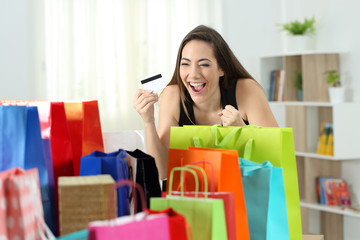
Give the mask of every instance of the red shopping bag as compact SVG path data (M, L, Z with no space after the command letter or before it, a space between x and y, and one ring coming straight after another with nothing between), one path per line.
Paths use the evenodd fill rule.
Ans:
M0 204L1 202L0 210L0 239L40 239L40 235L44 233L44 219L41 198L38 172L36 168L25 171L19 168L14 168L0 173Z
M80 168L80 163L81 157L89 154L94 151L104 151L102 133L99 112L98 105L98 101L94 100L93 101L71 102L64 102L67 124L71 141L73 153L73 167L75 176L79 176Z
M227 192L234 193L235 201L236 225L236 231L237 239L249 239L249 233L246 208L238 158L238 154L236 150L231 150L213 149L189 147L189 149L169 149L168 162L168 179L172 168L174 167L183 166L200 161L209 161L214 167L214 186L215 192ZM187 191L195 191L195 180L193 176L189 175L185 181ZM207 181L211 183L212 169L210 166L203 166L207 176ZM180 182L180 174L174 174L174 186L179 186ZM200 184L200 192L204 192L204 187ZM203 180L200 176L199 180L203 185ZM167 184L167 189L169 189L169 181Z

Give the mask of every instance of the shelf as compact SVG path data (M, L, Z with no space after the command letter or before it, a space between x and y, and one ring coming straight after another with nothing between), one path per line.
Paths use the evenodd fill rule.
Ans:
M287 106L305 106L324 107L330 107L346 105L359 104L359 102L349 102L339 103L321 102L317 102L299 101L270 101L269 103L270 105Z
M360 160L360 157L336 157L327 155L323 155L314 153L300 152L295 152L295 155L301 157L307 157L320 159L327 160L336 161L353 160Z
M261 56L261 58L272 58L288 56L306 55L319 54L338 54L347 53L347 51L324 51L308 50L308 51L290 52L278 53Z
M338 206L330 206L319 204L310 203L302 202L301 200L300 205L302 207L303 207L316 210L332 213L358 218L360 218L360 213L350 209L344 209Z

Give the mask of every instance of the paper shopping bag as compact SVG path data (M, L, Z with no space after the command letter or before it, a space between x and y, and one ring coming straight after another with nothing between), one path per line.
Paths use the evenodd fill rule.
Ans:
M283 169L289 228L290 239L298 240L302 238L301 218L299 194L295 153L292 128L260 127L250 125L249 126L239 127L202 126L193 126L171 127L170 142L170 148L176 148L185 149L189 146L200 146L210 148L233 149L237 150L240 157L244 157L244 151L246 143L250 139L254 140L253 150L251 156L245 159L260 163L265 161L269 161L276 167L282 167Z
M33 106L18 106L19 103L15 102L10 102L5 106L0 106L0 171L10 169L16 167L26 169L37 168L40 182L42 201L46 222L55 233L57 229L57 220L55 194L51 189L54 185L53 169L51 159L49 161L46 156L45 145L41 137L40 123L39 122L38 108Z
M154 214L164 214L168 215L169 223L169 229L170 239L173 240L183 240L192 239L192 235L190 226L188 225L184 216L178 213L172 209L168 208L163 210L158 211L154 210L146 209L146 211L149 215Z
M80 162L81 156L87 155L96 150L99 151L104 151L100 119L97 99L92 101L68 102L64 102L65 111L66 115L67 123L71 140L73 153L73 159L74 175L77 176L79 175L80 167Z
M169 178L169 195L165 198L150 198L150 209L155 210L162 210L167 208L171 208L183 215L184 215L191 228L192 234L194 239L202 240L209 239L227 239L227 234L223 200L207 198L207 189L205 189L205 198L198 198L197 194L195 194L195 198L184 197L183 194L179 197L172 196L172 185L174 177L173 173L176 171L188 171L194 175L196 184L195 191L199 192L198 183L198 179L195 171L186 167L174 167L171 172ZM179 175L182 179L183 174ZM181 178L180 182L183 182Z
M204 178L208 179L205 172L205 166L207 165L211 167L210 184L210 191L207 195L208 198L222 199L224 203L224 209L226 221L227 232L227 236L229 240L233 240L237 239L236 228L236 222L235 199L235 194L231 192L215 192L215 187L214 180L215 182L214 168L212 164L208 161L197 161L185 166L186 167L192 167L198 174L198 178L201 179L201 174L205 174ZM191 197L195 197L195 192L191 192L187 191L185 186L186 182L186 175L185 177L186 172L184 172L184 196ZM180 196L182 192L176 191L172 191L172 195L176 196ZM199 192L197 197L205 197L205 192ZM162 192L162 197L166 197L166 192ZM201 166L203 171L198 171L196 170ZM200 180L199 183L204 183L206 181Z
M44 220L40 191L39 178L37 169L23 170L19 168L13 168L0 173L0 202L2 203L2 207L0 207L0 236L5 239L40 239L40 235L44 230L43 224Z
M97 175L104 174L110 174L115 181L129 178L129 174L127 165L125 161L126 151L121 149L118 151L107 154L99 151L95 151L88 155L86 155L81 158L80 173L81 176ZM117 189L117 207L118 216L129 215L129 188L126 186Z
M234 193L235 201L235 205L236 221L233 222L236 224L236 231L237 239L249 239L249 234L247 216L244 195L242 184L240 169L238 161L238 153L234 150L210 149L202 148L180 149L171 149L170 147L168 157L168 178L171 171L174 167L187 165L197 161L207 161L213 164L214 170L214 184L215 192L227 192ZM186 187L187 191L195 191L194 178L190 175L186 177ZM201 167L203 167L207 175L207 181L211 182L212 169L208 164ZM179 174L174 173L174 186L180 185ZM202 186L203 180L199 175L200 187L200 191L205 191ZM169 183L167 188L169 190Z
M60 235L65 235L87 228L88 223L92 221L108 219L110 209L116 209L116 198L111 200L109 198L110 194L109 193L115 183L113 178L109 175L95 175L93 176L83 176L61 177L59 179L59 217ZM112 203L112 207L108 205Z
M145 139L144 134L144 130L123 130L125 131L113 132L103 132L104 153L105 152L111 152L116 151L121 148L122 149L131 150L129 151L134 151L137 149L142 150L140 151L146 152Z
M261 164L239 158L243 182L249 224L250 238L253 240L286 240L290 239L288 226L285 193L282 168L272 166L270 162L266 161Z
M88 226L89 232L89 240L103 240L101 239L114 240L120 239L127 240L150 240L154 239L165 240L170 240L169 215L164 213L158 214L153 214L149 215L146 211L129 216L123 216L115 219L91 222ZM119 186L131 186L134 193L137 192L140 196L143 209L147 209L144 193L140 185L130 180L121 180L117 181L112 191Z
M129 176L133 181L137 183L142 187L144 191L147 204L148 206L151 197L161 197L161 189L160 187L158 171L153 157L145 153L140 150L136 149L135 151L127 151L127 155L124 158L129 168ZM138 198L137 205L137 212L142 211L141 204Z

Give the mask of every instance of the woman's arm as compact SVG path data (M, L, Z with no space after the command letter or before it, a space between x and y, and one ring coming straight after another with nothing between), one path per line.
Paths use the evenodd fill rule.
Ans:
M177 86L169 86L163 91L160 103L158 133L156 130L154 115L154 105L158 100L157 95L149 91L142 90L138 90L134 102L134 107L140 115L144 122L146 145L147 153L154 157L158 170L160 179L166 178L167 170L167 163L170 134L170 127L179 125L173 115L176 111L174 102L180 103L179 102L176 97L176 91Z
M271 110L262 87L255 80L251 79L238 79L236 90L237 104L243 119L247 120L252 125L267 127L278 127L277 122Z

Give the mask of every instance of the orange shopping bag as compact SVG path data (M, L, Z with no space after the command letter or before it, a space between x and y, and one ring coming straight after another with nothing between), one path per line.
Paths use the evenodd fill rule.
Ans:
M250 239L249 234L247 216L244 196L240 169L238 159L238 154L236 150L210 149L189 147L189 149L169 149L167 174L168 178L172 169L175 167L181 167L199 161L206 161L211 162L214 168L214 187L216 192L230 192L234 193L235 197L236 227L237 239ZM186 177L185 183L187 191L195 191L194 177L190 175ZM208 182L211 182L212 171L212 167L208 165L204 165L204 169L206 173ZM173 186L178 186L180 183L180 176L175 176L181 173L175 173L173 180ZM203 186L203 178L199 177L199 191L204 191ZM169 181L168 184L167 189L169 189Z

